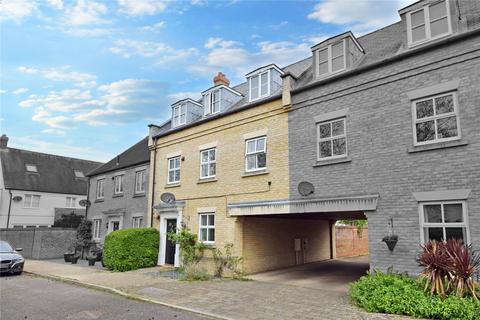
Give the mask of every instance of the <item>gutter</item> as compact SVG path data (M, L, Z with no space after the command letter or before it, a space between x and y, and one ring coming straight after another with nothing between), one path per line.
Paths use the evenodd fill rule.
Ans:
M10 196L9 205L7 219L7 223L6 227L7 229L9 228L9 224L11 212L12 197L12 193L10 189L9 190L9 194Z
M480 35L480 28L449 37L439 41L423 46L408 50L399 54L371 64L355 69L350 70L332 77L318 81L312 82L308 84L298 88L291 90L291 94L295 94L332 82L351 76L359 74L382 66L393 62L407 58L416 54L431 50L451 43L455 41L463 40L476 35Z

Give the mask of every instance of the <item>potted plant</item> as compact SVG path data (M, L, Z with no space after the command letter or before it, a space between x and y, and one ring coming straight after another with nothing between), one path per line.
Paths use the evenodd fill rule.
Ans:
M75 253L73 249L73 245L70 245L67 252L64 253L64 261L67 263L71 262L71 258L75 255Z
M383 237L382 241L385 242L388 248L391 252L393 251L398 241L398 236L393 234L391 235L390 235Z
M95 255L88 255L87 258L89 267L90 266L94 266L96 261L97 261L97 256Z
M71 263L73 264L77 264L78 260L80 257L79 255L73 255L70 260Z

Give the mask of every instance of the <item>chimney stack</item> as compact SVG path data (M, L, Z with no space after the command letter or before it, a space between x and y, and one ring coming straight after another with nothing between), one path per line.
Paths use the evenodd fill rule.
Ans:
M8 145L8 141L9 139L4 133L0 138L0 149L6 149Z
M230 83L230 82L222 72L218 72L218 73L213 79L213 80L215 86L220 85L224 85L228 87Z

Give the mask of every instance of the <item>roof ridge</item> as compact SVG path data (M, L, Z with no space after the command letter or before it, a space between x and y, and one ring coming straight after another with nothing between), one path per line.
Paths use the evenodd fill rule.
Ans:
M67 159L76 160L87 162L90 162L96 164L103 164L103 162L96 161L78 158L74 157L64 156L56 154L52 154L43 152L39 152L30 150L16 148L8 147L6 149L19 151L25 153L37 154L42 155L55 157Z

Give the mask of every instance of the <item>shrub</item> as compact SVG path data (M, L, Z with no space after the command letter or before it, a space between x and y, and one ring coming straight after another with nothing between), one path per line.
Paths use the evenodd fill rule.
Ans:
M159 230L152 228L134 228L115 231L109 234L105 239L103 255L103 260L104 264L108 269L122 272L142 268L155 266L157 263L159 247Z
M234 279L241 279L244 277L244 273L241 267L243 261L242 257L233 256L232 253L233 243L229 243L224 246L224 254L219 248L213 248L212 252L215 264L215 277L222 277L225 268L231 271L232 275Z
M350 290L350 296L359 306L370 312L377 312L406 315L414 317L441 319L463 319L467 320L480 319L480 304L471 298L462 298L455 296L448 296L444 299L436 295L429 295L423 291L423 283L407 276L398 274L375 272L377 273L367 275L351 285Z

